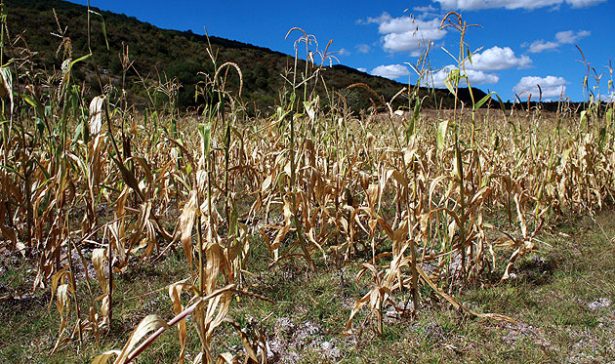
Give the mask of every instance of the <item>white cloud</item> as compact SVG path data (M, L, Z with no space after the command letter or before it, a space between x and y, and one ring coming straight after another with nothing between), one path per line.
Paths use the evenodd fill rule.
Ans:
M472 55L472 62L467 64L466 67L473 70L486 71L501 70L513 68L519 68L528 67L532 62L528 56L524 55L517 57L512 49L508 47L500 48L502 47L495 46L476 54Z
M408 32L399 34L393 33L385 35L383 39L383 48L387 51L394 52L409 51L414 57L420 54L420 49L429 46L433 40L441 39L442 37L432 33L419 35L416 33ZM430 39L431 35L435 35L434 39ZM425 37L426 34L429 37Z
M448 65L439 70L435 72L428 72L424 80L426 84L431 86L441 88L445 87L445 81L452 70L457 69L457 67L452 65ZM476 70L466 69L465 73L468 77L472 85L490 84L494 84L500 81L497 75ZM466 84L463 79L461 83Z
M528 51L532 53L540 53L547 50L553 50L558 48L564 44L573 44L580 40L589 36L591 32L585 30L577 31L568 30L566 31L562 31L555 34L555 41L550 41L538 40L531 43L528 48Z
M514 52L511 48L494 46L494 47L472 55L472 63L465 63L465 74L472 85L495 84L499 82L499 75L486 71L495 71L513 68L523 68L531 65L532 61L528 56L516 56ZM426 83L434 87L445 87L445 81L452 70L457 69L456 65L448 65L437 71L431 72L426 75ZM466 79L462 79L460 84L467 85Z
M438 19L434 19L426 21L417 19L410 16L403 16L396 18L391 18L379 23L379 32L382 34L390 34L388 33L402 34L408 32L413 32L429 30L439 30L441 21Z
M364 20L358 20L357 24L379 24L378 31L382 36L381 40L383 49L389 52L410 52L411 55L418 56L424 48L432 44L434 41L442 39L447 34L446 30L440 28L440 18L435 18L428 20L423 16L419 19L412 16L393 17L386 12L377 17L370 17ZM424 10L429 10L429 7L424 7Z
M448 9L474 10L498 8L515 9L533 9L547 6L551 6L561 4L563 0L434 0L440 3L443 8Z
M542 92L542 98L558 98L562 95L565 95L566 89L566 81L563 77L549 76L545 77L531 76L527 76L522 78L513 88L513 91L521 97L527 98L531 94L534 99L538 99L540 92L537 85L539 85Z
M412 12L415 17L419 19L437 18L441 19L442 15L442 10L433 6L433 5L430 4L426 6L417 6L412 8Z
M398 52L407 51L416 55L416 52L428 46L434 41L442 39L447 34L446 30L440 29L440 19L425 20L421 20L406 16L396 18L392 18L384 22L379 24L379 31L383 35L383 47L386 51L393 52Z
M397 79L403 76L408 76L410 73L407 67L403 65L399 64L393 64L391 65L381 65L371 70L370 74L387 78L392 79Z
M367 73L367 69L365 68L361 67L356 69L361 72Z
M615 91L613 91L609 94L605 95L600 95L600 100L604 102L611 103L611 102L615 102Z
M413 11L423 13L433 13L438 11L438 9L431 5L427 5L429 6L417 6L413 8Z
M371 46L367 44L360 44L355 47L359 53L366 54L370 52L371 50Z
M563 31L556 33L555 37L557 41L561 44L573 44L579 40L588 36L591 35L591 32L584 30L576 32L569 30L567 31Z
M587 7L607 1L605 0L431 0L440 3L442 8L447 9L476 10L502 8L513 10L514 9L526 9L530 10L545 7L555 7L563 4L567 4L575 8Z
M389 20L392 18L391 15L386 12L383 12L380 16L376 17L369 17L365 20L361 19L357 20L357 24L365 25L366 24L379 24Z
M499 82L499 76L494 74L488 73L481 71L470 70L466 70L466 73L469 78L471 83L476 85L489 84L495 84Z
M472 85L495 84L499 82L499 75L486 71L495 71L513 68L522 68L531 65L532 61L528 56L516 56L512 48L495 46L481 52L477 53L472 56L472 63L465 63L465 74ZM437 71L431 72L426 75L426 83L434 87L445 87L445 81L452 70L457 69L456 65L448 65ZM463 78L460 83L464 86L467 82Z
M566 0L566 2L575 8L587 7L607 1L608 0Z
M339 56L347 56L351 54L351 52L350 52L346 49L345 48L341 48L340 50L336 52Z
M532 53L540 53L547 50L557 49L558 48L560 44L556 42L540 40L539 40L532 42L529 46L528 51Z

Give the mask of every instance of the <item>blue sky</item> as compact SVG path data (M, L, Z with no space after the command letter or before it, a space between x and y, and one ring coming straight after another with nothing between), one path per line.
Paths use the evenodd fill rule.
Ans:
M433 0L409 1L313 0L309 2L243 1L150 0L144 1L91 0L92 6L129 15L167 29L190 30L258 45L286 53L293 53L293 41L283 39L290 27L297 26L316 36L322 48L332 38L332 49L342 64L403 82L416 82L418 76L405 63L414 64L426 45L431 43L430 62L432 71L425 76L424 80L440 88L455 62L442 48L456 55L459 37L457 31L439 29L440 20L449 10L458 10L466 22L480 25L468 30L467 43L475 53L467 71L473 86L497 92L503 99L513 99L517 93L524 99L531 93L534 100L538 92L536 84L541 86L544 99L557 100L562 94L573 100L583 100L582 84L585 70L575 43L581 47L592 67L602 76L600 92L606 98L609 61L615 57L615 0ZM75 3L86 4L88 0L74 0Z

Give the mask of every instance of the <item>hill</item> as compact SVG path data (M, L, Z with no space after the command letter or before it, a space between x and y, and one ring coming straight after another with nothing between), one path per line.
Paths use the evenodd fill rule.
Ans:
M213 73L213 66L206 50L208 39L204 36L188 32L161 29L132 17L92 8L98 14L90 14L90 45L93 55L76 70L77 78L86 80L92 94L100 93L103 85L110 84L117 86L122 82L122 63L120 57L124 45L128 46L130 58L134 63L134 68L126 73L126 85L136 104L144 104L146 100L142 79L165 80L176 79L183 86L179 89L178 102L181 107L194 106L195 85L202 79L198 72ZM13 46L6 49L10 56L18 58L25 48L32 51L33 67L50 70L60 68L64 60L69 57L75 59L88 53L88 13L86 7L60 0L6 0L5 6L10 37ZM293 58L285 54L261 47L222 38L210 36L209 41L219 63L230 61L235 63L242 69L244 85L244 97L250 110L264 109L275 105L285 81L281 75L293 64ZM372 94L367 91L356 88L351 90L345 89L350 85L363 82L387 101L405 85L388 79L367 74L343 65L336 65L323 70L322 75L331 89L340 90L347 99L349 106L354 109L370 107ZM424 106L451 106L453 100L448 91L421 89L421 96L427 96ZM465 88L459 92L461 101L469 102L469 94ZM234 74L229 77L231 86L237 87L239 80ZM480 98L486 94L475 88L475 97ZM407 99L400 98L399 103L407 103ZM303 69L304 63L300 60L299 69Z

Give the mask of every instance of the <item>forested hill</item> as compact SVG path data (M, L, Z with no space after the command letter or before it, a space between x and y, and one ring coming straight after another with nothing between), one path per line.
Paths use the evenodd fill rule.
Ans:
M181 84L178 100L180 106L188 107L194 104L195 86L202 77L199 72L212 73L213 65L206 51L208 41L206 37L189 32L161 29L132 17L108 12L93 8L98 14L90 13L90 42L93 55L75 70L76 77L87 81L92 93L101 92L97 89L108 83L118 85L122 78L122 64L120 58L123 45L128 45L130 58L139 74L132 70L127 73L127 86L135 103L145 104L146 93L140 77L147 79L177 79ZM23 57L25 47L33 52L31 56L37 69L59 69L66 58L75 59L88 53L88 13L86 7L60 0L5 0L9 38L14 45L5 49L10 57ZM276 104L285 80L281 75L294 63L290 56L268 49L210 35L209 41L218 58L218 64L228 61L234 62L242 69L244 85L244 99L252 110L264 110ZM378 77L341 65L326 68L322 73L329 88L340 91L347 99L349 106L355 109L370 107L373 94L361 88L346 89L350 84L365 83L387 101L405 85L385 78ZM422 89L421 94L430 96L425 99L426 106L451 106L453 100L448 91ZM461 100L469 102L468 91L462 88L460 95ZM474 95L479 99L486 94L475 88ZM239 79L233 75L229 82L237 86ZM299 69L303 69L304 63L300 62Z

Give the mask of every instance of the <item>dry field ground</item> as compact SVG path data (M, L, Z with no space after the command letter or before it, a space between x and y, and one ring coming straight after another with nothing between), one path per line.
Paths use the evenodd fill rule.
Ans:
M343 95L326 88L315 64L289 68L276 108L254 119L247 114L240 87L233 90L226 82L230 73L242 81L241 70L232 62L219 64L211 51L213 69L196 87L199 106L191 115L176 107L179 84L171 80L141 80L150 104L140 111L132 107L124 84L99 84L104 94L92 98L90 85L74 78L74 71L90 57L70 58L70 42L61 44L67 57L61 70L45 72L34 69L27 52L0 67L0 358L6 363L170 363L389 363L402 362L603 363L615 360L615 240L614 204L615 180L615 105L591 98L583 105L560 104L556 114L544 111L541 103L518 105L510 112L492 95L463 104L458 98L464 62L446 78L454 109L422 110L426 90L411 86L389 100L374 97L372 108L360 113L350 111ZM123 75L134 71L128 51L120 55ZM460 54L464 55L465 24L458 20L461 33ZM304 33L296 43L310 42Z

